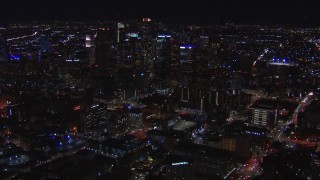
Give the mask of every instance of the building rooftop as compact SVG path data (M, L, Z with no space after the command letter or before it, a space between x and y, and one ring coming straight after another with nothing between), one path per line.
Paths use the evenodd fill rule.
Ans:
M269 110L271 111L277 109L286 109L290 111L292 111L297 107L297 103L295 102L283 100L271 99L261 98L263 99L259 99L252 104L249 108L252 109L260 109Z
M253 103L250 107L250 109L260 109L269 110L271 111L277 108L277 104L276 100L270 99L259 99Z
M196 122L186 121L178 121L175 125L174 123L173 130L178 131L185 131L192 128L196 126L197 124Z

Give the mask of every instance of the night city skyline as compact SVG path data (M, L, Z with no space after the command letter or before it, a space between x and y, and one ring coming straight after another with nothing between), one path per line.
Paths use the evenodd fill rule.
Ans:
M98 0L63 0L47 1L33 0L27 1L3 0L0 4L0 179L13 180L62 179L153 180L316 180L320 178L320 3L315 0L304 1L300 0L220 0L204 1L178 0L174 1L120 0L116 1Z
M300 0L283 0L279 1L273 0L215 0L211 1L203 0L199 1L183 0L176 0L172 1L166 0L158 1L138 0L140 1L124 0L115 1L87 0L70 0L64 1L62 0L48 1L33 0L29 1L9 0L4 0L2 8L0 13L2 21L39 21L62 20L90 21L109 20L127 20L139 18L146 16L156 19L164 19L170 21L170 19L181 20L182 22L201 23L223 23L224 21L246 23L285 23L299 23L306 25L313 23L318 24L318 20L320 16L317 10L320 8L320 3L315 0L302 1Z

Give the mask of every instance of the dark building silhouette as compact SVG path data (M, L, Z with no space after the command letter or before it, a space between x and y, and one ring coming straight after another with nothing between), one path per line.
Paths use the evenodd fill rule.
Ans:
M6 41L5 38L4 39L1 35L0 38L0 61L4 61L8 60L7 47Z
M101 71L102 72L106 72L106 71L109 67L111 63L111 45L112 47L111 35L112 35L109 29L101 28L99 28L97 32L97 35L95 40L96 48L96 64Z
M309 105L304 112L300 113L299 112L298 119L298 124L297 124L299 128L300 128L319 129L320 125L320 111L319 113L320 105L320 101L314 101Z
M193 170L192 161L188 160L185 158L178 156L171 156L167 159L166 166L166 180L177 180L179 179L190 180L194 179L193 174Z

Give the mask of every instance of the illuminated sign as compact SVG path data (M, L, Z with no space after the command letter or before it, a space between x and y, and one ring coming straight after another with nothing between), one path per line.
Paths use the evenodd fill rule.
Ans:
M158 38L171 38L171 35L158 35Z
M190 45L188 46L180 46L180 49L192 49L194 47Z
M187 162L180 162L176 163L172 163L172 166L185 165L190 164Z
M95 104L97 105L92 105L91 108L92 109L100 106L98 105L100 104Z
M149 18L143 18L143 22L151 22L151 19Z
M9 55L9 59L15 61L19 61L21 58L21 56L19 55Z
M69 62L79 62L81 60L79 59L67 59L64 61Z
M138 36L138 33L127 33L127 37L134 38L138 38L139 34Z

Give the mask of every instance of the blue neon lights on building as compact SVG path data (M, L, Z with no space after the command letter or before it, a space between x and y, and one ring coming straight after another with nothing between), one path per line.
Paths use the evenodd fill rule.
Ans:
M9 54L9 59L15 61L19 61L21 58L21 56L16 54L11 54L10 56Z
M191 49L195 47L192 45L182 45L181 44L180 49Z

